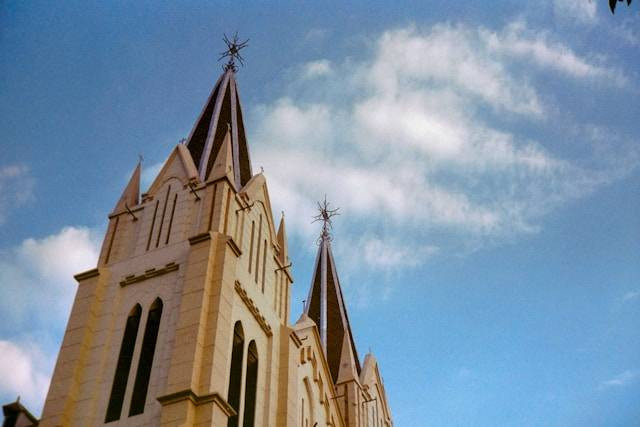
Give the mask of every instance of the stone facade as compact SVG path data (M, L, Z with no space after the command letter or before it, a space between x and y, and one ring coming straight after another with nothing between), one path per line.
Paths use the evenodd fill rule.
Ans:
M97 268L77 275L78 288L44 407L41 426L129 425L204 426L391 426L392 421L377 363L371 354L366 356L361 369L348 323L341 326L349 340L339 356L328 354L316 322L305 312L293 325L290 318L290 293L292 282L284 219L275 227L265 176L252 173L233 68L226 70L218 80L188 140L174 149L146 194L139 195L140 164L110 216ZM339 379L331 370L328 360L339 360L342 365ZM346 312L334 269L332 287L340 293L341 307L328 307Z

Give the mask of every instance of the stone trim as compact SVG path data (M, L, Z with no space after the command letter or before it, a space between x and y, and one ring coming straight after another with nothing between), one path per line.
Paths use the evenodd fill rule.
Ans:
M124 210L113 212L108 215L108 219L112 219L118 216L129 213L125 208ZM130 211L133 212L137 212L143 210L144 208L143 204L141 203L136 206L132 207L129 207Z
M228 236L226 242L228 246L229 246L236 256L236 257L240 257L242 255L242 251L240 249L237 245L232 237Z
M170 272L178 270L179 266L176 262L170 262L163 267L159 269L153 268L146 270L143 274L137 275L134 274L126 276L120 283L121 288L122 287L136 283L158 276L163 275Z
M190 400L195 406L199 406L205 404L213 402L228 416L233 416L238 414L229 403L216 392L199 396L190 389L186 389L167 395L158 397L157 400L164 406L186 400Z
M293 341L297 348L300 348L302 345L302 340L298 336L295 331L292 330L289 335L292 341Z
M209 231L207 231L194 236L188 238L190 245L194 245L201 242L211 239L211 235Z
M235 283L235 288L242 300L245 304L267 336L270 337L273 335L271 326L267 322L265 318L261 313L253 301L248 295L246 291L237 280Z
M95 268L90 270L76 274L74 277L78 282L94 277L99 276L99 268Z
M288 278L290 283L294 282L291 272L289 270L292 266L292 262L288 265L283 264L281 260L276 256L274 254L273 258L276 263L276 265L279 267L275 270L278 271L282 271L286 274Z

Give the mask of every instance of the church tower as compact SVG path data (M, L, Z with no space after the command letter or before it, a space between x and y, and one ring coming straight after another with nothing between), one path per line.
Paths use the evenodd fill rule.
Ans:
M276 229L264 174L253 174L236 79L238 52L243 45L235 39L228 42L230 57L186 140L174 148L146 193L140 193L141 164L137 166L111 214L96 268L76 275L78 287L44 407L40 426L134 425L195 426L365 426L392 425L375 359L368 355L361 369L352 336L328 238L321 245L309 301L298 323L290 325L290 288L293 282L283 215ZM365 420L363 410L374 398L387 409L386 415Z
M331 217L337 214L337 209L331 211L326 200L319 206L320 213L315 219L323 222L313 274L303 316L311 319L319 328L320 339L333 384L336 390L340 411L347 426L381 426L392 425L391 415L383 385L375 358L370 352L365 359L364 368L361 366L352 332L331 246L332 237L329 231L331 226Z

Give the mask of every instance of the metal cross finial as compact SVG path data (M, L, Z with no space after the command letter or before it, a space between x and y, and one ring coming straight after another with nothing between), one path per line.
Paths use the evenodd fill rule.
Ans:
M313 217L314 219L313 223L321 221L323 222L322 237L324 238L329 236L329 229L332 228L332 223L331 218L338 215L339 208L333 209L329 209L329 204L326 199L326 194L323 202L317 202L317 206L319 211L319 214Z
M227 46L227 50L221 53L220 60L226 57L229 58L228 62L223 67L224 71L231 70L236 73L237 69L235 62L236 58L240 64L244 65L243 59L239 52L242 49L248 46L249 39L243 41L239 41L237 31L231 40L230 40L225 33L223 36L223 40Z

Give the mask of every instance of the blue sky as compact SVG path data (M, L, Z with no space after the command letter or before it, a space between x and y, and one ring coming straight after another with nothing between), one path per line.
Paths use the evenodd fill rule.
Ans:
M380 362L396 425L517 426L624 426L640 423L640 146L639 5L621 7L611 16L605 1L559 0L526 4L516 0L488 2L359 2L312 5L284 2L61 2L54 9L46 2L3 2L0 8L0 339L0 399L11 402L18 393L35 412L40 411L75 290L73 275L94 265L107 218L141 153L147 185L175 144L188 134L221 69L217 60L223 31L251 39L238 77L254 170L264 167L275 212L285 210L295 279L291 313L298 316L308 289L318 227L311 223L315 202L326 195L343 213L335 222L333 249L361 357L371 348Z

